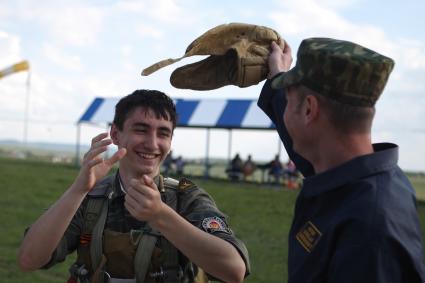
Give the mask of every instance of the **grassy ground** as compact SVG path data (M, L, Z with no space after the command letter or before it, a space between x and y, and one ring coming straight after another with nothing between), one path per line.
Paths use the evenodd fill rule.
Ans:
M287 247L287 236L291 222L293 207L297 192L271 186L241 183L230 183L225 181L196 179L196 183L211 193L222 210L230 216L230 223L237 235L247 244L250 254L252 269L252 274L245 282L265 283L284 282L287 275L286 261ZM32 161L24 161L4 159L0 159L0 181L2 193L0 200L0 282L64 282L68 276L67 269L74 257L69 257L66 263L58 265L47 271L39 271L31 273L23 273L19 271L16 262L16 252L21 240L24 229L38 217L54 200L58 198L71 183L78 171L73 167ZM419 178L412 180L420 197L425 197L425 178ZM425 226L425 202L419 202L418 208L423 230Z

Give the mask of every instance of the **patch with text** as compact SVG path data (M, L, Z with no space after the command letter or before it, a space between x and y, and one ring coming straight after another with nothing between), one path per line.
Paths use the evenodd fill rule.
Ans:
M301 245L309 252L311 252L321 238L322 234L316 226L310 221L308 221L300 230L296 235L296 238Z
M214 232L218 231L223 232L230 233L229 229L224 221L220 218L215 216L216 217L210 217L206 218L202 221L202 225L203 229L207 232Z
M191 181L185 178L182 178L179 183L178 188L182 190L184 190L188 188L193 187L194 185Z

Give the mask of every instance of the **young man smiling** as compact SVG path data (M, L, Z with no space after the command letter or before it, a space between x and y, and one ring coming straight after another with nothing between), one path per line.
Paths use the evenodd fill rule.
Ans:
M70 187L55 204L48 209L28 230L19 251L19 266L24 270L47 268L65 259L66 255L77 249L78 255L77 261L71 268L71 280L85 282L177 282L203 282L202 270L214 278L227 282L241 282L249 272L249 261L245 245L236 238L227 224L225 216L218 209L210 196L187 179L175 180L163 177L159 174L160 167L170 150L173 132L176 125L176 112L174 102L162 92L150 90L138 90L120 100L117 105L109 140L106 132L94 138L90 149L85 156L79 175ZM112 142L120 148L113 156L105 160L100 156ZM117 160L120 168L114 175L105 177Z

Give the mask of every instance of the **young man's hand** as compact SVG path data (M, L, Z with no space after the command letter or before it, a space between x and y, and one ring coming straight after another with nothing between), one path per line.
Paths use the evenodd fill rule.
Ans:
M107 139L108 133L102 133L92 139L91 146L88 152L84 156L81 168L78 176L75 181L76 187L86 193L90 191L98 181L106 175L110 170L114 164L124 157L126 153L126 149L124 148L119 149L114 155L107 159L102 158L102 154L107 150L107 146L112 143L111 139Z

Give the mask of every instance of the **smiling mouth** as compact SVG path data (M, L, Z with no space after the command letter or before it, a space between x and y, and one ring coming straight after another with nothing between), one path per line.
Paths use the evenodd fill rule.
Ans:
M140 158L151 160L156 158L160 155L159 154L155 154L141 153L137 153L139 157L142 157Z

